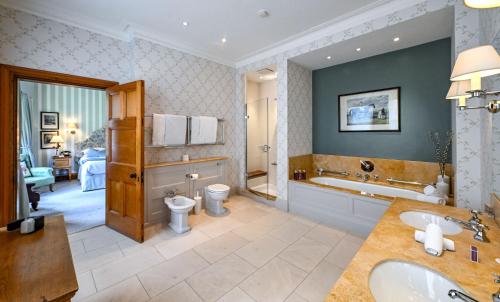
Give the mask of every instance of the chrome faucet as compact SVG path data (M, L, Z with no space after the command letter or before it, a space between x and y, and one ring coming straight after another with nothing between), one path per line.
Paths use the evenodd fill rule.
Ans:
M470 221L463 221L450 216L445 216L445 220L454 222L462 226L466 229L472 231L476 232L475 233L473 237L474 239L483 242L489 242L488 238L486 236L485 229L489 229L489 227L481 223L481 219L478 216L479 212L475 210L471 209L470 210L470 211L472 215L471 219L468 220Z
M176 189L175 191L173 190L167 190L165 193L165 194L167 198L172 198L176 196Z
M356 177L364 181L365 182L369 180L370 179L370 175L368 173L364 174L360 173L361 172L356 172Z
M361 160L360 159L361 169L366 172L371 172L373 171L375 166L373 162L369 161Z
M450 289L452 290L449 290L448 295L451 299L459 299L466 302L479 302L479 301L471 297L466 294L454 289Z
M343 171L336 171L326 170L322 168L318 168L317 170L318 176L321 176L325 173L329 174L345 176L349 176L350 174L349 172L345 170Z

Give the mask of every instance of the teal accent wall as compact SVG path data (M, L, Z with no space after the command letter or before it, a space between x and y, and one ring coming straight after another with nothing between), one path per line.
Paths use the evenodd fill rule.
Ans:
M451 103L445 99L450 83L449 78L451 70L451 40L448 38L413 47L313 71L313 153L318 154L331 154L348 156L371 157L423 161L434 161L432 144L428 136L429 131L436 130L445 131L451 129ZM401 101L400 106L401 132L338 132L338 95L388 88L401 86Z

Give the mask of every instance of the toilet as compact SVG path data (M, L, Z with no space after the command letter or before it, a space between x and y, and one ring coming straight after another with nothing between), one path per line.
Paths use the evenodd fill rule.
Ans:
M165 204L170 208L171 214L171 218L169 226L175 233L181 234L190 231L191 228L188 224L188 215L189 211L193 208L195 204L195 200L182 196L175 196L170 198L166 197L164 200Z
M207 214L211 216L222 216L227 215L229 210L223 207L223 201L229 196L230 187L226 185L222 184L213 184L205 187L205 197L206 203L205 205Z

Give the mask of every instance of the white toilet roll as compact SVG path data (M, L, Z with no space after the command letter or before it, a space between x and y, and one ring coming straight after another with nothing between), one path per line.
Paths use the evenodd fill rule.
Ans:
M425 233L425 237L424 246L426 252L434 256L439 256L442 254L443 248L443 238L442 229L436 224L432 223L427 225Z

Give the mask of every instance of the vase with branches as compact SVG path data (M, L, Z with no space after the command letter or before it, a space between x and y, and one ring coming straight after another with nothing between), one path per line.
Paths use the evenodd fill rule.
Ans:
M446 164L448 160L450 150L453 138L453 134L450 129L443 134L438 131L431 131L429 134L431 140L434 148L434 156L439 165L441 178L444 180L445 176L445 172Z

